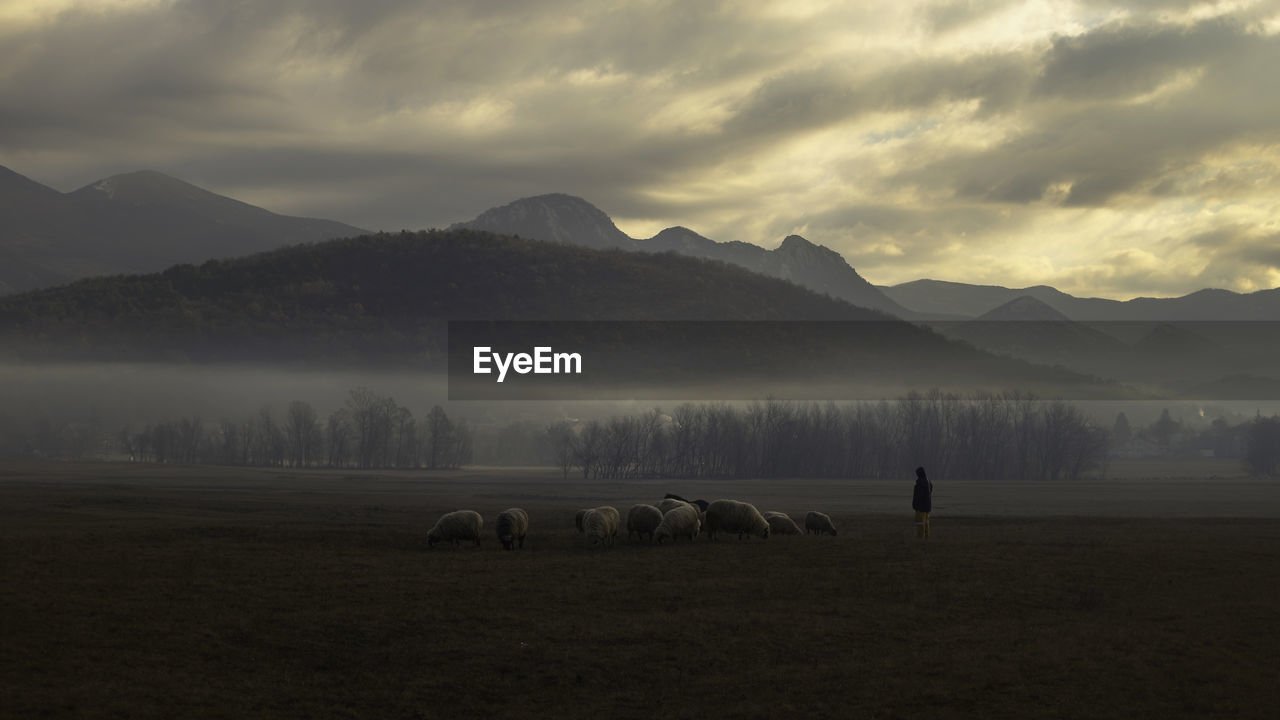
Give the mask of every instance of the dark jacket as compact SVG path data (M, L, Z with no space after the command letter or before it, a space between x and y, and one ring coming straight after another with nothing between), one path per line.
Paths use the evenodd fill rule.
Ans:
M932 483L923 476L918 476L914 487L912 504L913 510L920 512L931 512L931 497L933 488Z

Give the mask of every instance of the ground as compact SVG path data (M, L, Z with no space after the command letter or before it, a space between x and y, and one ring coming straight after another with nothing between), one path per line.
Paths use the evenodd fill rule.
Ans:
M917 542L909 511L910 481L584 482L547 469L484 469L445 473L373 473L195 468L132 464L0 463L0 717L185 717L428 718L579 715L754 718L816 712L827 717L1270 717L1280 696L1275 681L1275 590L1280 583L1280 493L1275 482L1243 479L1234 465L1122 466L1108 480L1077 484L939 483L932 539ZM659 500L667 490L709 499L736 497L801 517L807 508L829 511L841 534L655 545L620 540L611 548L588 547L573 529L573 513L583 507ZM480 511L489 523L481 547L426 546L425 531L439 514L462 506ZM510 505L528 509L532 525L525 551L503 552L491 532L494 515Z

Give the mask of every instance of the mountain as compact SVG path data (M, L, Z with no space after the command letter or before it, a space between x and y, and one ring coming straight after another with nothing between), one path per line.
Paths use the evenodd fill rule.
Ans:
M565 194L548 194L518 200L503 206L489 209L470 222L456 224L451 228L465 228L599 249L619 248L625 250L636 250L634 240L617 228L609 216L594 206L579 198Z
M859 275L838 253L796 235L789 236L773 251L745 242L716 242L683 227L667 228L651 238L636 240L622 233L605 213L583 199L561 193L526 198L486 211L472 221L455 224L453 228L468 228L600 249L613 248L651 252L669 252L736 265L761 274L786 280L859 306L882 311L900 318L915 319L914 314L889 298Z
M919 313L932 316L951 314L969 318L975 318L999 306L1024 296L1035 298L1074 321L1105 322L1125 321L1138 322L1202 321L1280 321L1280 288L1243 294L1220 289L1204 289L1179 298L1137 298L1125 301L1096 298L1078 298L1048 286L1037 286L1019 289L931 280L918 280L878 289L903 306Z
M90 278L69 285L0 298L0 343L11 362L77 361L280 362L317 366L391 366L440 371L445 365L448 321L577 321L555 325L525 323L523 329L537 345L572 346L589 321L640 320L657 342L654 346L605 345L634 377L652 377L655 368L690 372L691 380L724 382L749 369L768 381L811 385L815 377L862 385L877 394L937 385L971 389L1013 387L1045 394L1122 396L1126 391L1073 373L995 357L912 324L734 266L675 254L602 251L460 229L369 236L289 247L242 258L176 266L157 274ZM698 351L678 356L692 342ZM700 323L653 323L672 320L704 321Z
M1131 348L1115 338L1081 323L1074 322L1044 302L1031 296L1020 296L972 320L935 322L929 324L945 336L965 341L984 350L1041 364L1065 367L1103 377L1115 377L1118 370L1130 364Z
M1280 322L1179 321L1175 322L1135 321L1076 322L1037 298L1021 296L968 321L930 321L928 325L946 337L963 341L986 351L1043 365L1066 368L1160 394L1207 399L1230 399L1252 390L1256 399L1275 397L1276 356L1280 356ZM1226 395L1193 395L1202 392L1222 392Z
M975 322L997 322L1008 321L1049 323L1070 322L1069 318L1045 303L1031 296L1021 296L991 310L976 318Z
M64 194L0 167L0 286L16 291L56 285L87 276L155 271L176 264L247 254L286 245L362 234L367 231L337 222L280 215L215 193L151 170L112 176Z

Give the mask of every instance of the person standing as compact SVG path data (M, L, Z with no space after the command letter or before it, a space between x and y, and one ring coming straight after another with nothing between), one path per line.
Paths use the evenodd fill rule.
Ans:
M915 517L917 537L923 539L929 537L929 517L931 510L931 502L933 485L927 478L924 467L917 467L916 472L916 480L913 493L912 507L915 512Z

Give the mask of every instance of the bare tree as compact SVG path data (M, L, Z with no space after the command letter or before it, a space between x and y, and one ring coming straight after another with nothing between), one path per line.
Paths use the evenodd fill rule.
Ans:
M305 401L295 400L290 403L286 412L284 431L288 450L289 464L294 467L303 467L313 462L321 437L319 422L317 414L313 407Z

